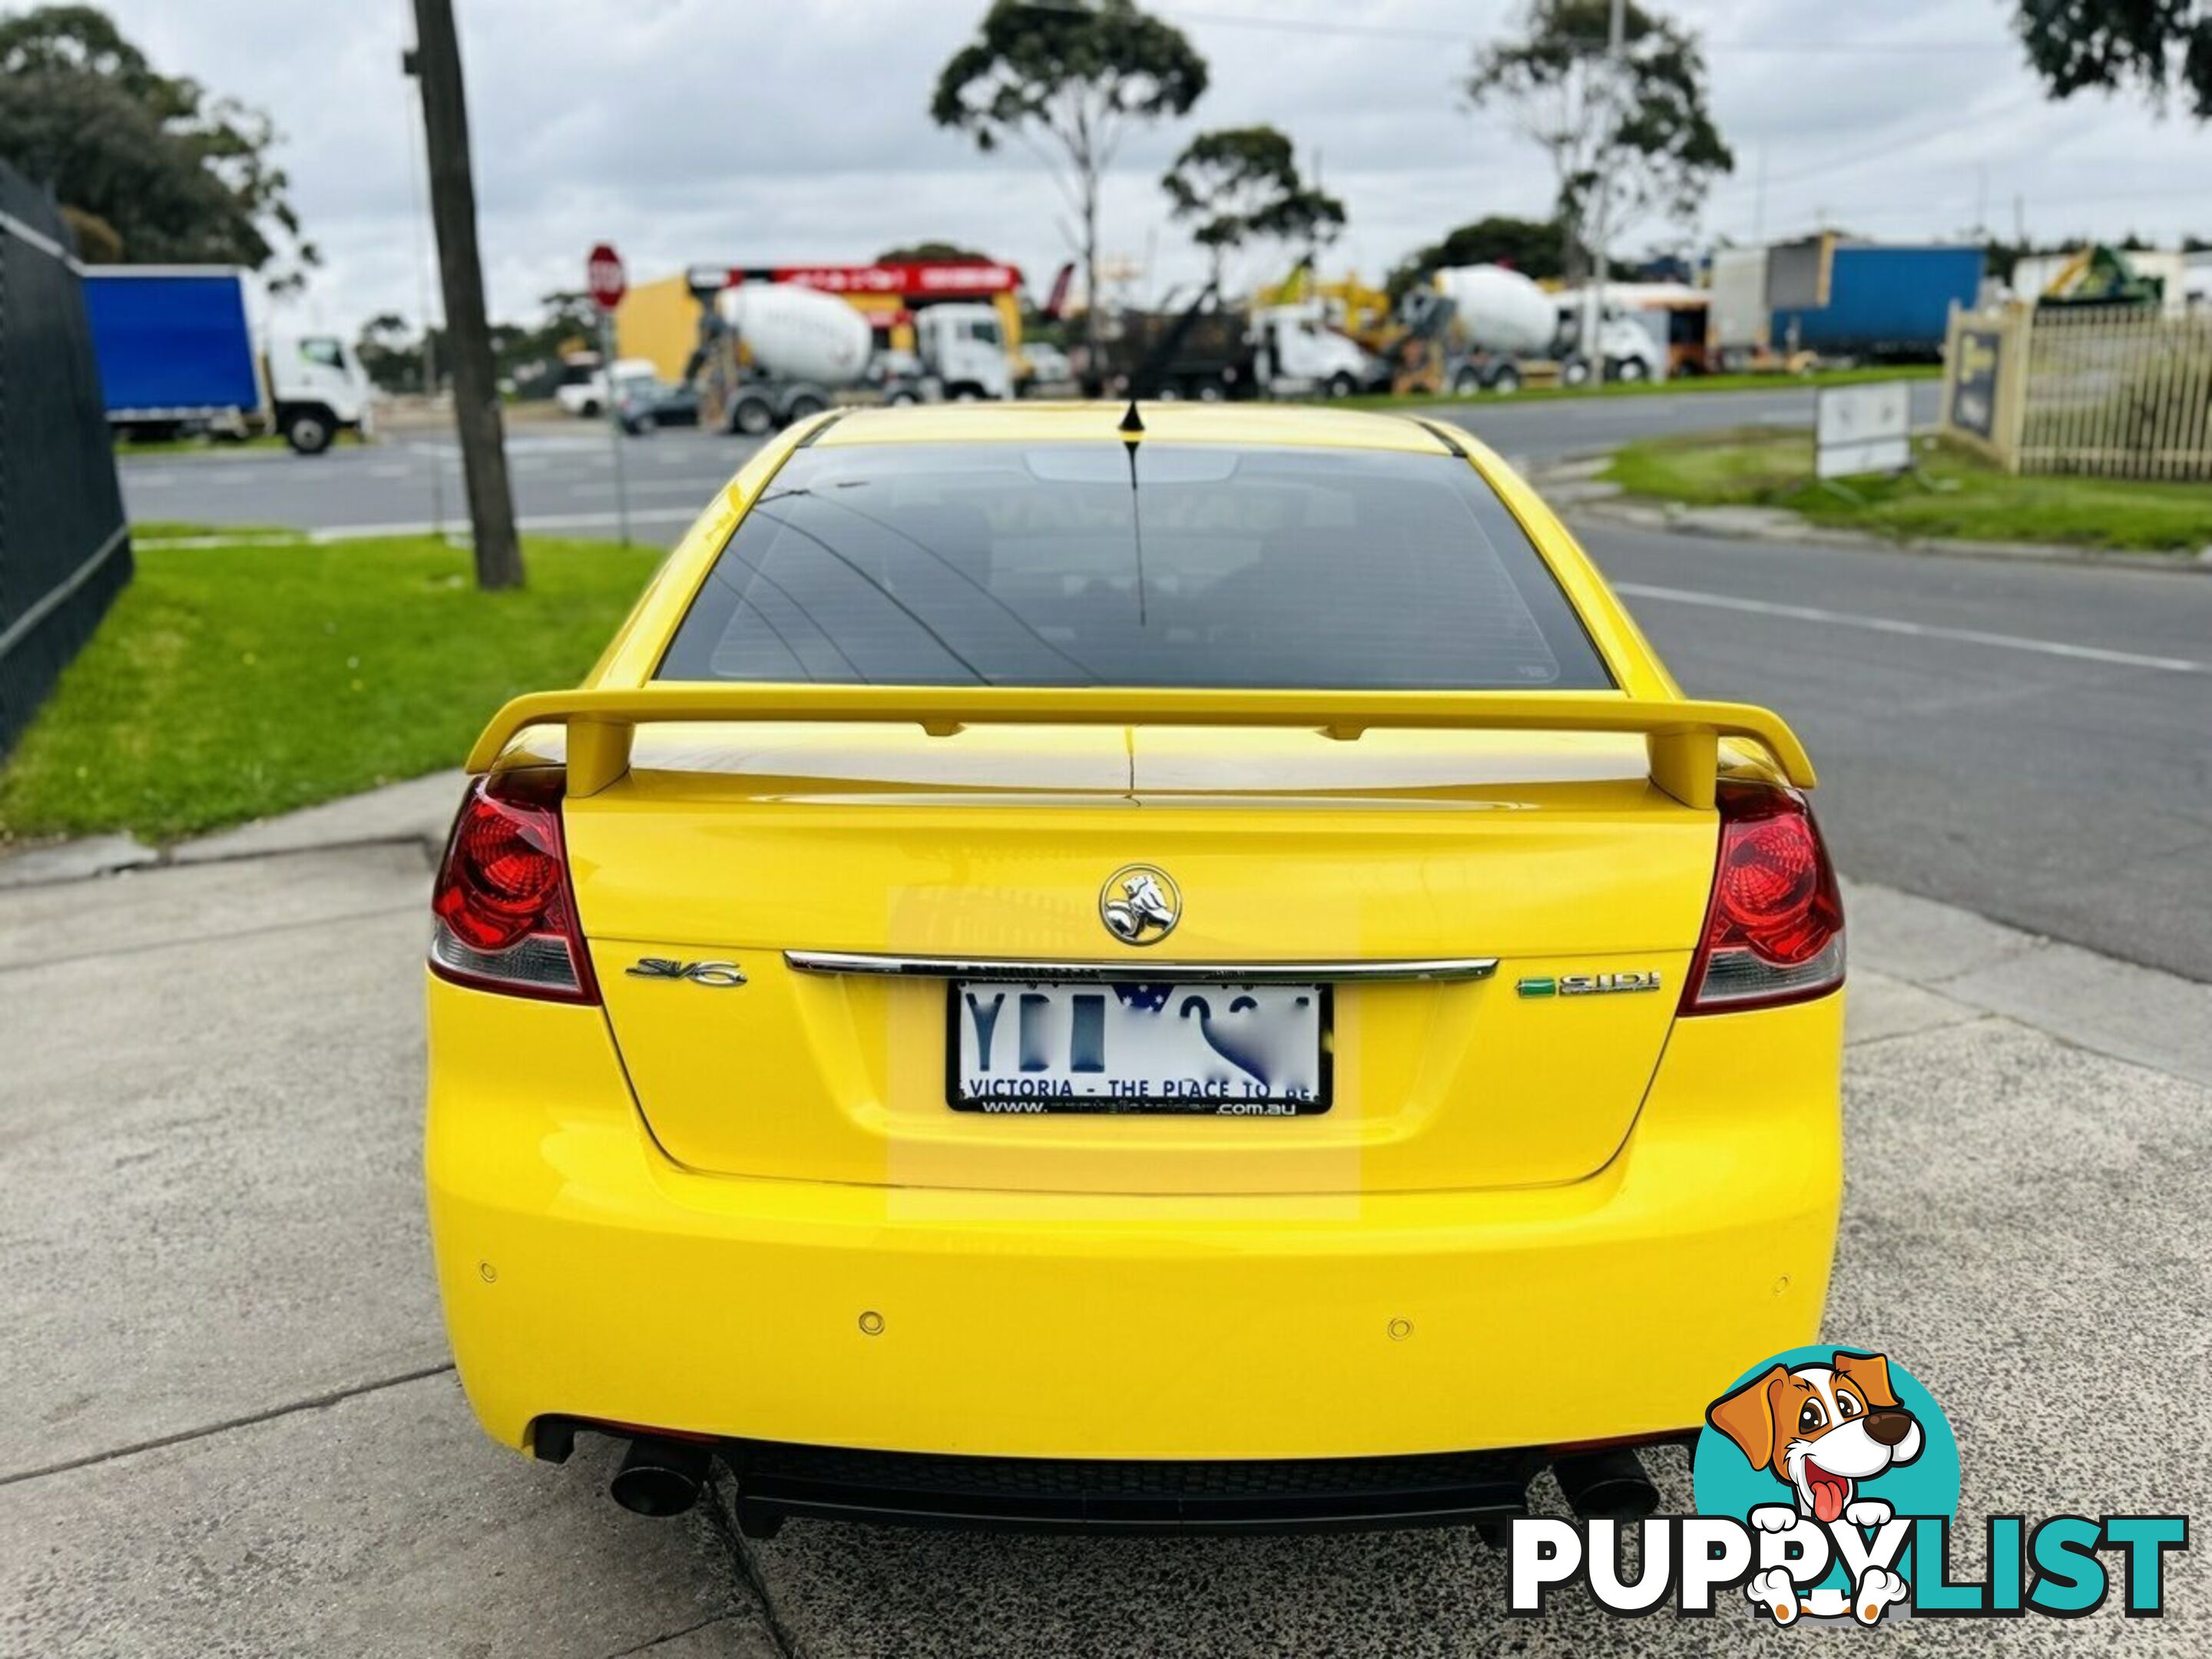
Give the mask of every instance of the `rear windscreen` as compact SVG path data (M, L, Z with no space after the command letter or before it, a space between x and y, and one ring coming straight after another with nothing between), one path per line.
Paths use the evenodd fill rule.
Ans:
M732 535L660 663L661 679L866 684L1405 689L1611 688L1612 680L1566 599L1516 520L1477 473L1459 458L1398 452L1142 443L1136 445L896 445L803 449L791 457Z

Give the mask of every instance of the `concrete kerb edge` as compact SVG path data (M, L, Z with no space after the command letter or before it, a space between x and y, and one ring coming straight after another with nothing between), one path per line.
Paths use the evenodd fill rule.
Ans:
M11 881L6 875L9 858L0 858L0 896L10 891L29 891L125 875L169 870L209 867L305 854L415 846L428 861L437 860L444 850L444 835L398 833L179 857L179 852L193 845L186 842L160 848L132 842L145 856L123 858L64 873ZM65 852L80 843L64 842L28 849L15 857Z

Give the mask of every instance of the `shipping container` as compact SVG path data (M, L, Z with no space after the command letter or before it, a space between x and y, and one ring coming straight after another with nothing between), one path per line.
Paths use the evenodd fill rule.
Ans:
M1984 271L1984 254L1979 247L1948 246L1902 246L1838 243L1831 248L1826 275L1826 304L1775 308L1770 334L1777 349L1806 349L1827 356L1848 356L1898 361L1940 358L1951 308L1976 304Z

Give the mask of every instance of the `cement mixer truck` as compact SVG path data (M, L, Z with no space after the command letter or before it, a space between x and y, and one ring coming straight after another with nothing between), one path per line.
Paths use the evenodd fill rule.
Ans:
M1579 384L1590 378L1590 363L1574 346L1576 319L1558 296L1520 273L1502 266L1489 264L1439 270L1426 289L1415 289L1405 295L1397 390L1468 396L1481 391L1510 393L1534 381ZM1663 362L1651 337L1631 321L1608 318L1602 333L1608 378L1641 379L1663 373Z
M835 393L862 379L872 351L872 332L861 313L841 299L794 285L750 282L721 290L702 312L700 358L696 374L702 425L755 436L829 408Z
M868 319L844 299L795 283L747 282L720 290L702 310L700 347L695 374L703 426L755 436L810 416L840 400L915 402L949 398L1011 398L1012 373L993 307L951 301L918 309L913 321L921 369L918 374L871 375L876 345Z
M1393 388L1401 392L1470 395L1479 391L1516 392L1528 379L1556 376L1558 366L1550 360L1560 327L1555 300L1523 275L1502 266L1488 264L1444 269L1435 272L1429 286L1408 291L1400 304L1401 337L1392 350L1398 365Z

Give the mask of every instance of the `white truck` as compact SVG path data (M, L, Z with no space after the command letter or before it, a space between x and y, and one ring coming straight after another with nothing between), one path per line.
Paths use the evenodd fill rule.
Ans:
M342 430L368 430L373 387L353 350L338 336L311 331L271 331L258 349L247 300L248 271L230 266L88 266L82 289L111 427L127 436L161 437L187 430L279 433L301 454L319 454Z
M608 406L610 377L597 352L574 352L563 358L561 374L554 392L556 402L567 414L583 418L598 418ZM612 377L616 383L657 375L657 365L649 358L618 358L613 365Z
M998 310L988 303L950 301L924 306L915 312L913 322L917 349L927 374L935 380L939 395L956 400L1003 400L1015 396L1015 373Z
M1262 356L1257 372L1261 385L1278 396L1317 392L1338 398L1371 388L1377 381L1380 365L1358 343L1328 325L1323 304L1312 301L1256 309L1252 318L1254 340Z
M1668 369L1663 319L1655 324L1647 315L1618 303L1608 291L1601 323L1597 319L1599 305L1595 289L1571 290L1557 295L1559 334L1557 349L1562 383L1571 386L1585 385L1598 374L1601 360L1604 380L1633 381L1663 379ZM1583 343L1593 337L1598 343L1595 349Z
M705 326L701 379L702 422L739 434L756 436L827 408L838 394L860 386L868 379L874 354L872 331L861 313L839 297L797 284L748 282L716 294ZM877 374L886 402L1011 398L1015 378L998 313L987 303L950 302L921 307L913 317L918 362L893 374Z

